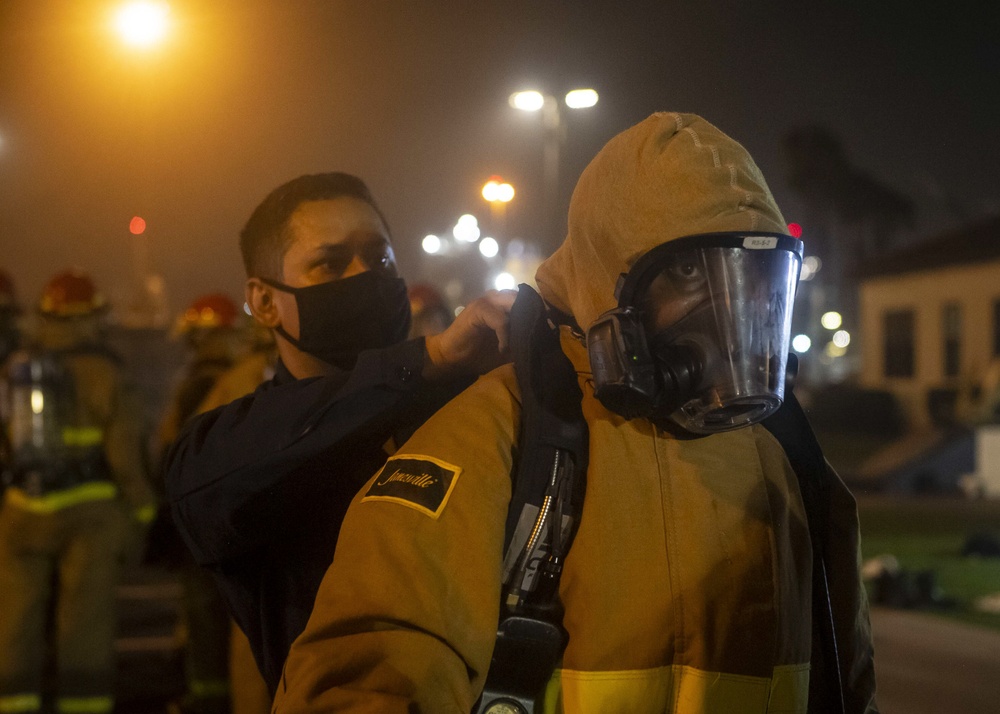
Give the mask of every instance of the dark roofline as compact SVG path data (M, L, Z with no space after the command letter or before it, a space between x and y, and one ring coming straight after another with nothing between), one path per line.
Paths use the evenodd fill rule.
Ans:
M888 254L879 258L877 264L868 266L861 274L862 280L885 276L940 269L946 267L987 262L991 260L1000 259L1000 214L973 224L939 234L924 241L917 245Z

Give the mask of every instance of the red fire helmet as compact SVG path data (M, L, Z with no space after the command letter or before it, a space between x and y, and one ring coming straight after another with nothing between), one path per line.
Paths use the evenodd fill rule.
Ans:
M237 320L239 313L237 306L227 295L220 293L212 293L201 296L194 300L179 318L176 330L181 333L196 329L232 328Z
M63 318L86 316L107 308L106 301L89 275L78 269L70 269L56 275L45 285L39 301L38 310L44 315Z

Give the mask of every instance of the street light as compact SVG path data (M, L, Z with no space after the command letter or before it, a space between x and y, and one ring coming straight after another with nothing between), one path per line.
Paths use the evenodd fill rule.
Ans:
M492 203L506 203L511 201L515 194L514 187L510 184L505 182L498 176L494 176L483 186L482 193L484 199Z
M565 141L566 129L560 110L560 101L553 96L543 94L535 89L512 93L509 98L509 104L518 110L531 112L540 111L545 135L543 150L543 197L544 223L546 227L546 242L554 242L558 237L558 218L557 214L559 181L559 154L561 144ZM569 109L581 109L595 106L598 101L598 92L589 88L580 88L569 91L562 100Z
M833 311L824 313L821 317L821 323L823 327L829 330L835 330L841 327L843 319L840 313Z
M452 231L453 236L457 241L470 243L474 243L480 238L481 232L476 218L470 214L463 214L458 220Z
M493 238L488 236L481 239L479 243L479 252L486 258L491 258L497 256L499 252L499 243Z
M492 176L482 189L482 196L490 205L492 228L496 235L506 239L506 205L514 198L515 192L514 187L499 176Z
M546 97L536 90L518 91L511 95L509 100L512 107L524 111L535 111L539 110L543 107Z
M127 44L141 48L147 48L156 44L166 36L170 26L169 16L170 8L166 3L149 0L139 0L123 5L114 15L114 26L120 36Z
M569 92L565 97L565 102L568 107L576 109L583 108L588 108L596 105L598 99L598 95L596 91L592 89L577 89Z
M494 279L494 286L496 290L514 290L517 286L517 280L513 275L507 272L500 272Z
M429 234L422 239L422 249L429 254L437 254L442 248L442 241L437 235Z

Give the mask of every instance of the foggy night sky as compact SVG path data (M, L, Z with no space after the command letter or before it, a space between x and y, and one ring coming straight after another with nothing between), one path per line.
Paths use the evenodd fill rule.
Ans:
M584 165L610 137L658 110L697 112L745 145L760 165L788 220L796 220L796 201L786 184L781 138L790 128L817 123L838 135L852 164L917 202L925 234L1000 212L1000 24L987 3L943 3L929 11L904 2L756 3L714 0L703 2L453 2L254 0L170 1L175 26L170 42L148 56L125 50L107 27L113 3L89 0L0 0L0 266L13 274L22 303L31 303L51 274L75 264L91 272L114 303L123 304L132 295L135 266L128 221L135 213L146 218L150 268L163 275L175 311L199 294L221 290L242 301L243 273L236 236L255 205L276 185L303 173L342 169L365 178L388 218L404 277L419 277L422 235L447 232L460 213L490 214L478 191L491 174L500 174L518 189L507 215L512 234L531 239L540 217L542 131L538 117L511 110L506 97L515 90L537 86L557 96L576 86L592 86L601 94L597 108L565 114L569 130L559 176L566 199ZM949 201L959 205L964 216L945 209Z

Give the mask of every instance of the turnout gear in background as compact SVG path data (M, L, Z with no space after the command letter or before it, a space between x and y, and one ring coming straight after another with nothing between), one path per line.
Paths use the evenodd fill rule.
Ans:
M104 344L104 318L109 306L91 277L80 269L73 268L56 275L46 283L36 306L36 312L39 318L36 322L34 340L49 350L74 350L82 345L91 347Z
M65 329L41 330L38 344L12 358L3 377L3 425L14 448L0 514L0 675L0 712L40 712L44 697L52 694L55 711L109 712L113 709L114 639L116 628L115 589L119 580L121 562L135 533L153 514L153 496L144 471L138 411L117 359L101 345L72 339L95 333L91 326L76 324L93 321L105 307L88 277L78 272L59 275L46 288L39 305L42 323L56 318ZM55 652L55 693L41 691L48 653Z
M184 658L187 689L181 708L188 714L229 714L231 693L229 671L230 619L224 602L210 575L193 561L175 528L168 507L164 505L160 510L151 534L148 558L178 567L183 590L182 612L187 625ZM186 422L197 410L222 375L233 366L237 355L239 334L236 330L238 310L234 302L224 294L214 293L198 297L175 320L174 335L183 338L189 350L189 356L160 424L158 452L162 460ZM249 386L245 393L256 387L259 381Z
M19 329L17 323L17 318L20 312L12 279L6 271L0 270L0 366L19 345Z
M166 411L160 423L158 455L162 458L179 433L183 425L210 391L218 378L231 367L242 351L241 336L237 331L238 308L231 299L219 292L198 297L175 321L174 335L184 338L189 350L187 362L175 387Z
M0 311L11 312L18 312L19 310L13 281L10 275L4 270L0 269Z
M38 306L38 312L47 317L65 319L92 316L107 309L107 302L89 275L78 269L70 269L54 276L44 287Z
M602 711L751 714L806 711L809 685L811 576L812 554L802 495L789 458L771 433L759 424L698 437L675 435L645 419L626 420L595 398L593 367L578 327L562 325L559 343L576 370L589 437L586 493L577 533L563 567L558 591L568 642L544 697L546 711L587 712ZM424 424L355 497L341 530L335 559L318 592L311 619L289 654L274 709L281 714L328 711L469 712L481 690L490 664L499 612L505 527L522 413L521 388L511 367L501 367L478 381ZM573 195L567 240L537 271L538 289L548 304L585 329L617 306L615 283L649 251L670 240L704 233L784 233L785 224L756 165L742 147L699 116L662 113L614 137L585 170ZM849 712L876 712L868 606L858 572L858 533L855 501L831 470L828 521L830 571L838 574L830 585Z
M213 293L197 297L186 310L178 316L175 326L175 332L182 334L197 330L213 330L235 327L239 315L239 311L235 303L227 296L221 293Z

